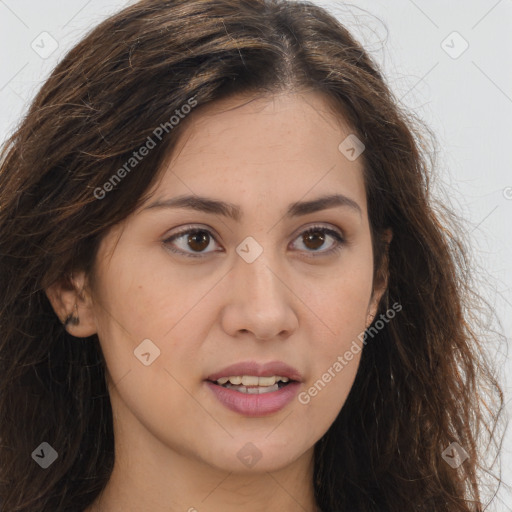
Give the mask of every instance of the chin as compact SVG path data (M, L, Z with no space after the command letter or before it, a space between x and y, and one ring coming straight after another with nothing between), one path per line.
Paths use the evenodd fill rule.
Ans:
M314 444L310 446L291 446L292 439L285 439L281 436L277 436L272 440L268 439L273 435L270 428L260 435L245 435L235 439L230 439L229 443L218 450L209 454L209 464L223 471L250 474L261 472L273 472L283 469L304 455L308 450L313 448Z

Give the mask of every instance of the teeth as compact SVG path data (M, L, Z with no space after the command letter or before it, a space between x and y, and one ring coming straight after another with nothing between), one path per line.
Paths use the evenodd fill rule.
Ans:
M264 387L256 386L252 387L236 386L229 383L225 387L235 390L242 393L249 394L263 394L278 391L279 388L277 383L271 386Z
M257 377L254 379L258 382L255 383L260 386L268 387L269 386L273 386L276 382L276 376L271 376L269 377ZM245 376L242 380L243 385L250 385L245 382L246 377Z
M247 386L258 386L259 384L259 377L255 376L242 376L241 381L242 385ZM235 384L234 381L233 384Z
M279 381L285 382L285 383L289 381L289 378L280 376L261 377L255 376L249 376L245 375L243 376L237 376L223 377L216 380L217 384L224 385L228 383L228 382L234 385L253 386L269 387L274 385Z
M248 394L263 394L265 393L277 391L279 389L277 384L274 384L274 385L266 387L241 388L237 388L237 390L243 393L244 392Z

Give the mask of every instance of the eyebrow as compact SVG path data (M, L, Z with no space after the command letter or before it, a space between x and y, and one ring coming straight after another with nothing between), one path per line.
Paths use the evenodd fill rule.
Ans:
M227 202L221 201L211 198L203 197L195 195L183 195L168 199L156 201L145 207L144 210L159 208L184 208L207 213L224 216L239 222L242 217L242 211L240 206ZM341 194L323 195L311 201L295 202L289 205L284 217L287 218L302 216L326 209L337 207L346 207L356 212L362 217L362 210L358 203L346 196Z

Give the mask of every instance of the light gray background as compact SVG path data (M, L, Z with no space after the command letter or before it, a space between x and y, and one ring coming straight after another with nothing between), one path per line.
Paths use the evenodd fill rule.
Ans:
M512 244L510 234L512 215L512 176L509 153L512 140L512 0L461 0L448 2L440 0L363 0L352 5L330 0L314 0L335 14L353 33L382 66L390 85L401 102L429 124L438 137L439 163L445 185L449 187L451 201L458 213L468 219L478 264L491 274L482 278L486 285L481 291L494 306L509 344L512 330ZM106 16L133 2L114 0L0 0L0 140L8 135L51 70L71 46ZM507 353L507 343L502 343L498 365L505 386L508 415L512 413L512 354ZM512 432L509 426L503 450L502 479L512 485ZM512 493L501 491L492 510L503 512L512 510ZM51 43L59 46L48 56L52 48Z

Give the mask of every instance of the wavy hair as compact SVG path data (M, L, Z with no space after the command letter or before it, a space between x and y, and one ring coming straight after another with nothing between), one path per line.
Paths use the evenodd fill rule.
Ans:
M338 417L315 447L314 484L316 500L322 511L393 512L481 512L484 508L479 472L487 470L483 455L496 436L496 426L503 404L502 390L487 360L479 330L478 297L471 289L471 270L463 235L449 210L441 207L432 196L431 178L436 167L431 146L432 133L401 107L371 57L333 15L311 3L280 0L143 0L106 19L68 52L43 85L16 130L4 144L0 158L0 493L3 512L59 512L83 510L92 503L109 480L115 458L112 413L105 377L105 361L96 335L81 340L68 334L54 312L43 290L76 270L92 271L101 238L140 205L183 131L201 106L240 93L262 96L281 92L314 91L322 93L336 114L347 121L366 149L362 156L374 255L376 278L387 258L389 273L387 293L382 298L376 318L397 302L403 309L365 346L353 387ZM96 194L161 124L166 122L193 97L199 107L165 136L157 146L101 200ZM32 460L32 451L46 439L59 452L58 462L45 472ZM442 453L453 441L459 443L470 457L456 469L449 466ZM395 233L386 256L382 235L388 227Z

